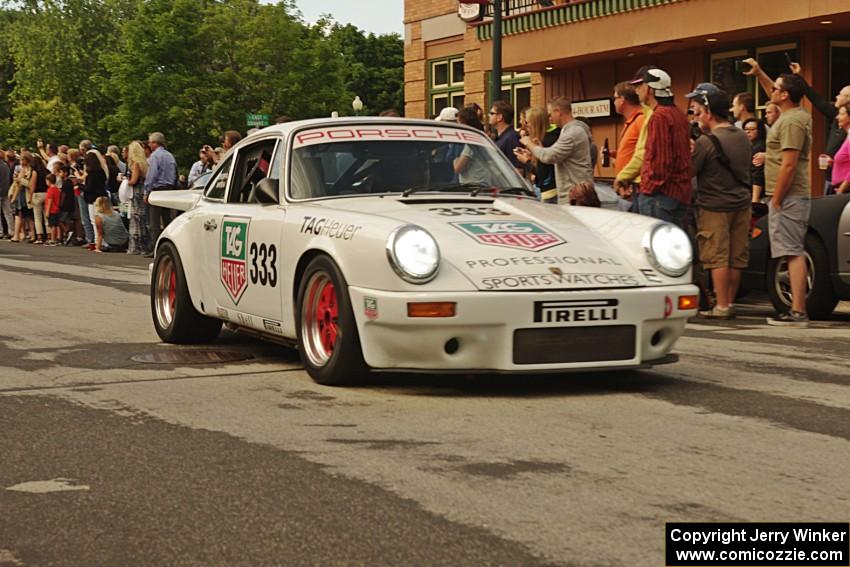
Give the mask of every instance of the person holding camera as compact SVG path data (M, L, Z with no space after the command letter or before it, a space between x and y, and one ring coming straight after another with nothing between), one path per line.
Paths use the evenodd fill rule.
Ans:
M213 148L209 145L205 145L200 149L199 156L199 160L192 165L188 174L187 183L190 188L199 177L212 170L216 162L217 157Z
M729 122L729 96L712 83L702 83L685 96L690 100L695 112L695 117L706 133L695 140L691 162L697 181L695 196L697 228L697 241L700 261L705 269L710 271L717 303L713 308L699 312L700 317L718 319L731 319L736 316L732 304L739 286L743 269L747 267L749 260L749 232L751 213L751 184L750 175L751 145L745 134Z

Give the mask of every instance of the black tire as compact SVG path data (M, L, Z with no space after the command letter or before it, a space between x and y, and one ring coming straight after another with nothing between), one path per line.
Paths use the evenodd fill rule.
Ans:
M839 301L833 289L830 274L830 266L827 252L821 241L815 235L807 234L805 241L805 250L807 257L809 288L806 303L808 315L813 319L828 319ZM787 312L791 306L787 283L782 283L785 279L784 273L787 269L784 258L772 258L768 264L766 287L768 296L777 312Z
M308 373L316 383L331 386L351 385L365 380L368 375L368 368L363 359L362 350L346 281L338 267L329 257L322 255L316 257L309 263L300 280L297 297L297 337L300 357Z
M151 312L156 332L164 342L180 344L200 344L212 342L219 334L222 323L219 319L208 317L200 313L194 308L189 292L182 263L174 245L169 242L162 242L157 251L151 281Z

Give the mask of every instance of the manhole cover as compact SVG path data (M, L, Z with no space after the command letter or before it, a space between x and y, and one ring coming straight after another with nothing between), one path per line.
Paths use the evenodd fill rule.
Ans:
M131 360L135 362L153 364L207 364L237 362L252 359L252 355L236 351L218 350L202 350L194 349L192 350L172 350L149 353L145 353L132 356Z

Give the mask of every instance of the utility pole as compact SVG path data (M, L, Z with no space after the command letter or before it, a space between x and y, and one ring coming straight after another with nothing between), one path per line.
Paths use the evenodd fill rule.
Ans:
M502 16L502 4L503 0L493 0L493 26L492 30L493 34L493 59L491 104L496 101L502 100Z

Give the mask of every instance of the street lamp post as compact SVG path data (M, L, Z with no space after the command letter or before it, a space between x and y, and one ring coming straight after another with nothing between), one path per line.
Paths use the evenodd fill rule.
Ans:
M362 101L359 96L355 96L354 100L352 102L352 107L354 111L356 116L359 116L359 112L363 109L364 105Z
M493 44L492 92L491 97L491 103L502 99L502 33L502 0L493 0Z

